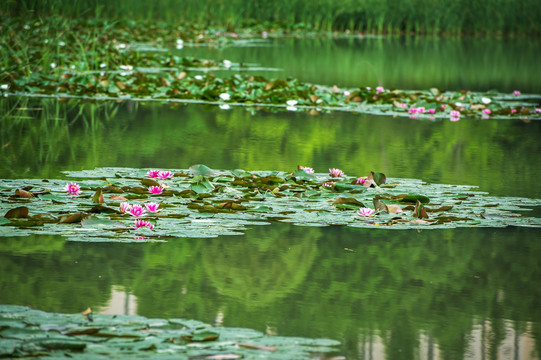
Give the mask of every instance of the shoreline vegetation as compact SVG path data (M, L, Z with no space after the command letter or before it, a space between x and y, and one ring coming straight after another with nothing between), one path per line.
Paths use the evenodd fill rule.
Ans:
M107 2L96 0L66 2L62 0L5 0L0 6L0 17L18 17L42 19L51 16L68 18L145 20L154 22L166 21L172 24L198 24L202 27L223 26L230 32L243 28L257 28L261 31L336 31L359 34L418 35L450 35L509 36L536 36L541 34L541 2L534 0L515 1L511 0L485 0L473 2L465 0L450 1L436 0L413 0L406 2L387 0L346 0L339 2L328 0L308 1L304 0L276 1L262 3L256 0L208 1L186 1L165 0L149 2L131 1Z
M289 111L304 110L314 114L336 110L431 119L443 118L458 121L461 117L482 119L495 118L539 119L541 110L538 106L539 96L535 94L505 93L494 91L479 93L468 91L444 91L433 88L413 91L363 86L352 88L305 83L295 78L269 78L255 74L249 64L234 63L228 60L221 61L179 56L178 50L188 46L224 46L242 43L266 41L265 34L253 27L237 33L217 28L186 27L146 22L134 23L103 20L70 20L49 17L41 19L10 18L0 21L0 45L3 50L0 56L0 94L6 97L17 96L76 98L83 100L156 101L175 103L209 103L228 109L233 106L258 107ZM222 77L216 71L233 72Z

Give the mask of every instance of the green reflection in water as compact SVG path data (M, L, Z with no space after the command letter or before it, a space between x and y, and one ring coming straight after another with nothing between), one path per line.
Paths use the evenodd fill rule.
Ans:
M242 236L203 240L188 239L162 244L88 244L70 243L51 237L2 238L0 244L0 303L22 304L50 311L77 312L89 306L102 307L110 300L111 289L121 287L137 299L137 312L144 316L184 317L213 322L221 315L224 326L240 326L287 335L315 337L325 336L341 340L348 358L361 358L361 352L368 351L370 343L382 346L387 358L417 358L423 341L433 342L445 358L465 358L482 330L487 351L494 356L509 338L509 332L515 330L523 338L534 339L538 347L540 343L541 295L538 280L541 276L539 230L523 228L489 229L457 229L441 231L379 231L338 227L324 228L305 228L278 224L268 227L255 227Z
M297 165L310 166L321 172L332 167L342 168L349 175L361 175L373 170L383 172L389 177L416 178L431 182L476 185L494 195L540 197L541 189L533 179L541 178L541 168L537 165L541 144L535 135L541 133L541 122L495 121L463 119L459 122L418 120L343 113L322 114L314 117L304 113L269 113L261 111L252 115L242 108L224 112L216 107L186 106L173 109L169 106L113 103L75 105L71 103L61 104L53 100L30 102L5 99L0 102L0 108L7 110L0 119L1 156L0 175L4 178L30 177L35 178L58 178L61 170L80 170L108 166L121 166L141 168L186 168L199 162L216 169L277 170L293 170ZM9 110L21 107L42 109L38 110Z
M356 38L342 39L319 38L315 39L274 39L270 46L252 47L231 47L223 49L195 48L185 48L177 53L183 56L193 56L214 59L227 59L234 62L255 63L265 67L280 68L282 72L269 72L264 74L270 77L294 77L306 82L344 87L376 86L382 85L388 88L405 89L428 89L434 87L447 90L468 90L485 91L494 89L503 92L511 92L518 89L525 93L541 93L541 74L538 70L538 60L541 55L541 41L533 38L507 39L459 37L455 38L417 37L381 37L360 39Z

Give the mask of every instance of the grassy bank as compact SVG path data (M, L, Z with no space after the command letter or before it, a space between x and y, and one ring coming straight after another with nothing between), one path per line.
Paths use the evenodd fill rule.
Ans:
M75 0L68 2L61 0L5 0L0 5L0 16L27 16L31 15L39 17L55 15L70 17L80 17L146 19L164 20L176 23L186 22L207 25L226 25L232 28L258 23L269 27L273 24L294 25L310 29L359 31L368 33L393 34L405 33L432 34L527 35L541 35L541 2L537 0L525 0L518 2L511 0L480 0L473 2L466 0L447 1L443 0L345 0L338 2L330 0L279 0L264 2L253 0L202 0L198 1L182 0L160 0L149 2L130 0L123 0L112 2L97 0Z

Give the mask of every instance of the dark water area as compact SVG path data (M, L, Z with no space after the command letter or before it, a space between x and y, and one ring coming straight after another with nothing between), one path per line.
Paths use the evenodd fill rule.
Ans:
M328 227L305 227L274 223L250 228L245 235L202 239L175 239L163 244L123 244L70 242L54 236L0 237L0 303L26 305L47 311L79 312L91 306L95 313L138 314L150 317L192 318L223 326L253 328L270 334L332 338L342 342L341 352L349 359L539 359L541 344L541 263L541 230L533 228L472 228L414 231ZM7 97L0 100L0 178L63 178L62 171L109 166L165 169L184 168L200 163L216 169L293 170L298 165L310 166L320 173L334 166L349 175L365 175L373 169L393 178L417 178L428 182L473 185L493 195L540 198L541 122L513 120L426 120L335 112L313 116L299 112L276 113L193 105L175 107L157 104L64 102ZM274 40L276 46L217 50L186 48L186 54L286 68L283 73L316 83L345 86L378 85L401 88L488 89L541 93L539 73L532 65L540 58L538 40L432 39L387 40L392 43L405 42L400 50L381 39L305 40ZM376 70L355 65L369 61Z

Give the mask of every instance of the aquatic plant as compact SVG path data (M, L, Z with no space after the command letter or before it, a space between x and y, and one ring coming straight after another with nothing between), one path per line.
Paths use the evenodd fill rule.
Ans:
M173 175L171 171L159 171L157 175L158 178L163 179L168 179L173 177Z
M150 186L148 189L149 192L157 195L162 194L162 193L164 189L162 186Z
M71 182L65 186L65 190L71 195L79 195L81 192L80 187L77 183Z
M154 213L158 212L159 204L155 203L145 203L144 205L148 212Z
M140 185L150 181L143 169L112 168L67 172L68 176L77 178L83 186L97 193L92 197L67 197L62 189L63 180L48 179L46 190L41 179L0 180L0 212L4 214L0 219L3 236L17 236L33 233L59 234L77 241L162 241L178 237L210 237L243 233L247 226L267 225L271 220L311 226L342 225L356 227L381 227L427 229L458 227L485 227L528 226L541 227L541 219L520 214L530 207L541 206L540 199L494 197L468 186L425 183L419 180L407 179L388 179L383 173L371 172L366 176L357 177L341 176L329 181L329 174L308 173L300 168L290 172L271 171L213 170L203 165L195 165L187 170L172 170L177 180L161 194L164 200L159 203L148 203L148 192ZM126 213L152 223L154 232L143 239L134 237L126 223ZM358 219L359 210L372 202L375 212L363 222ZM130 199L131 206L124 199Z
M147 171L147 176L153 178L158 178L159 176L160 171L158 170L151 170Z
M128 211L129 211L130 215L134 216L135 217L143 216L144 215L146 211L142 206L138 204L135 204L131 206Z
M341 177L345 174L344 173L342 170L335 168L330 168L329 171L331 177Z
M374 212L376 210L369 208L363 207L359 209L358 214L359 215L363 217L367 217L371 216Z
M226 109L236 106L262 108L274 110L308 111L312 114L336 110L402 116L416 115L420 118L449 118L447 111L460 111L462 118L484 118L483 109L490 109L492 118L508 118L531 119L539 117L534 109L539 96L515 96L496 92L478 93L467 91L442 91L434 89L420 91L389 89L379 86L374 89L364 86L346 89L301 82L297 79L268 78L251 74L220 77L211 72L196 74L196 70L234 70L238 64L228 62L180 57L172 53L179 38L194 41L216 42L214 35L195 33L184 34L185 29L171 28L166 25L139 32L134 36L118 25L96 20L85 22L70 20L43 19L31 22L20 19L3 19L6 30L0 33L0 39L5 48L0 54L0 60L4 65L0 78L0 94L7 96L53 97L63 99L133 101L156 101L172 103L203 103L214 104ZM68 29L56 38L50 32L57 27ZM435 109L430 112L419 109ZM242 41L234 38L227 41ZM54 40L40 41L44 38Z
M135 220L135 225L134 229L138 229L142 227L146 227L151 230L155 229L154 228L154 226L148 221L143 220L139 219L137 220Z
M125 213L130 211L132 207L129 203L125 202L121 202L123 203L120 203L120 211L121 213Z

